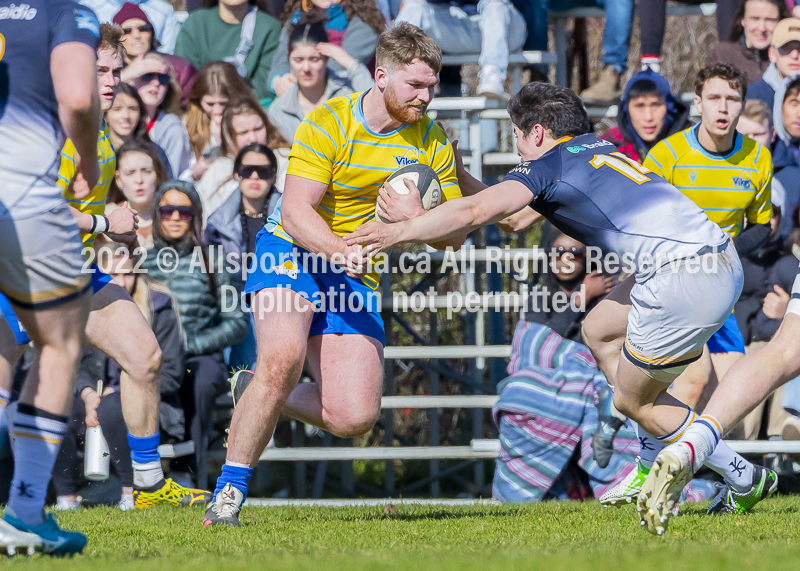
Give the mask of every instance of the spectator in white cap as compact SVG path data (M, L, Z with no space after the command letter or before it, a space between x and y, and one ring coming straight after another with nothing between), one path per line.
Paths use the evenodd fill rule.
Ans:
M774 101L775 93L781 86L784 79L800 73L800 18L786 18L779 23L773 32L771 46L769 50L769 58L771 63L764 73L762 79L747 87L747 99L759 99L772 106ZM776 110L773 106L773 116L777 115Z

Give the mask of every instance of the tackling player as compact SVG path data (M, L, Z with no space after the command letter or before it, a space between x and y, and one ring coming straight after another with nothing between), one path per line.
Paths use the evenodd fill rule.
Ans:
M15 465L8 503L0 523L0 550L12 555L18 548L36 549L55 556L81 552L87 542L84 534L61 530L52 515L45 516L43 509L52 470L66 427L73 396L75 375L81 354L84 328L89 310L90 277L81 273L83 261L79 231L56 182L59 150L67 133L84 159L84 175L89 185L98 181L98 165L94 154L100 114L95 75L96 48L99 38L99 26L93 12L70 0L31 0L19 6L0 0L0 10L21 16L0 20L0 158L0 243L4 248L0 261L0 287L35 344L36 356L21 391L15 431ZM0 372L10 377L0 380L0 415L9 399L11 362L6 358L16 352L13 334L5 320L0 320L0 343L5 351L0 359Z
M495 222L529 208L541 213L561 230L584 243L621 257L633 253L636 273L618 286L587 315L582 334L606 377L615 384L614 405L661 441L676 441L695 418L695 412L666 392L671 382L702 353L706 340L726 321L742 288L742 267L727 235L682 193L643 166L619 153L613 145L589 134L590 124L580 99L569 89L531 82L510 100L508 108L517 138L517 149L524 162L510 172L501 183L479 192L485 185L469 176L459 181L464 191L475 195L440 206L417 218L393 224L369 222L344 239L349 247L365 244L364 252L371 255L400 242L425 242L448 238ZM645 513L643 521L653 533L661 533L667 524L662 512ZM731 450L722 441L716 448ZM384 187L381 198L390 194ZM658 510L672 509L664 504Z
M404 22L382 33L377 43L375 85L369 91L329 100L306 117L296 133L283 196L265 228L257 236L255 270L248 275L245 291L253 308L259 355L254 377L238 402L231 424L226 462L217 483L213 502L206 511L204 525L240 525L238 516L253 469L273 433L280 411L341 437L359 436L372 429L379 415L382 390L384 331L375 293L379 275L375 272L367 273L361 262L360 246L347 246L342 238L363 222L374 218L376 197L386 178L400 166L417 162L431 166L439 176L445 201L459 197L453 150L443 131L426 116L441 66L441 49L419 29ZM317 382L297 385L306 357ZM449 241L438 243L436 247L460 246L466 234L454 233ZM325 257L315 263L309 252Z
M735 131L746 93L746 78L739 70L728 64L717 64L697 72L695 105L701 115L701 122L658 143L648 154L643 165L676 187L704 210L707 216L732 237L738 254L744 256L764 244L770 233L772 161L769 150ZM732 364L745 355L744 340L732 313L709 340L703 358L690 365L675 381L670 391L673 396L692 407L696 407L706 385L712 390ZM637 468L600 500L605 504L636 498L658 454L665 447L662 442L637 427L641 448ZM755 467L737 454L712 459L710 464L742 468L735 471L723 470L723 474L736 490L746 494L754 489L753 480L764 480L764 490L774 490L777 480L775 472ZM745 510L762 498L745 495L737 505L728 485L724 486L709 507L709 513L722 513Z

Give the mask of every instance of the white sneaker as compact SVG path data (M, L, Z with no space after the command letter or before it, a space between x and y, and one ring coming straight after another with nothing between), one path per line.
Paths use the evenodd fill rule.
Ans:
M214 500L207 508L205 512L203 524L205 526L224 525L234 527L239 527L241 526L238 516L245 497L240 490L228 483L224 487L216 496Z
M693 465L694 453L689 443L677 442L666 447L659 453L645 482L637 502L637 511L639 512L642 526L646 526L648 532L661 536L666 531L669 519L674 513L674 508L678 504L681 492L693 475Z
M499 68L492 66L484 66L480 74L480 83L477 90L478 96L482 96L490 99L501 100L507 99L508 97L504 90L505 75L500 72Z
M135 507L132 494L123 494L117 506L123 511L127 511L135 509Z
M4 552L9 556L14 555L21 547L27 555L33 555L37 548L41 548L42 542L40 537L34 534L19 530L0 517L0 553Z
M58 496L56 504L54 507L55 510L64 511L71 511L79 509L81 502L82 498L78 495L76 501L72 501L69 496Z
M606 491L599 499L600 503L605 507L612 506L618 506L631 503L638 496L641 491L648 473L644 471L642 464L637 459L634 469L629 472L622 481L612 488Z

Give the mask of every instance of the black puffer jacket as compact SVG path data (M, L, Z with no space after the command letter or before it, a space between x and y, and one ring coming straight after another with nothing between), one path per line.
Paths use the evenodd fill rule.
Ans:
M179 394L183 382L185 367L183 341L179 324L170 296L161 292L151 290L152 314L152 328L162 353L162 359L160 373L160 394L159 419L161 431L177 439L183 439L185 430L185 417ZM97 389L97 380L102 379L105 387L112 387L119 391L121 370L118 363L93 347L86 347L77 375L76 392L77 396L87 387Z
M201 270L202 260L199 252L195 254L191 245L175 245L171 246L156 240L154 247L148 251L142 266L147 269L149 275L169 288L177 302L182 326L184 331L186 353L187 357L218 352L242 341L247 334L247 319L238 302L238 295L235 288L231 285L231 275L225 271L213 274L216 280L216 295L212 294L209 285L209 276ZM170 246L178 253L178 260L174 272L164 272L159 266L157 259L159 251ZM217 268L222 267L221 256L210 260L212 267ZM233 310L223 311L223 297L226 293L225 305Z
M774 291L773 286L777 285L788 293L791 293L793 283L797 274L798 260L794 255L789 254L782 257L770 270L766 285L764 297L768 293ZM777 331L781 323L782 319L769 319L760 308L753 322L753 341L769 341Z

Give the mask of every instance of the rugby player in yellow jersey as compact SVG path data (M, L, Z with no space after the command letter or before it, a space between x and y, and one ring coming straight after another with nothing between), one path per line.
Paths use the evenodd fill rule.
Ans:
M93 264L91 277L93 294L85 333L89 342L119 363L121 370L121 402L128 433L134 476L133 501L137 509L159 504L182 505L206 504L210 497L208 491L185 488L164 477L157 448L160 443L158 417L159 399L159 376L161 352L153 331L127 292ZM103 216L108 190L115 171L115 155L105 125L98 138L97 151L100 174L97 184L90 189L80 172L80 160L76 157L74 144L68 139L62 150L58 183L61 187L81 231L84 246L91 246L97 233L110 233L118 240L135 242L136 212L123 206L107 217ZM97 78L101 111L106 111L111 107L122 66L122 29L103 23L100 27L100 41L97 51ZM87 399L97 405L103 395L84 395ZM9 316L8 322L14 323L13 316ZM19 340L21 332L15 331ZM28 344L23 337L21 344Z
M204 525L239 525L238 515L255 465L268 442L281 412L342 437L353 437L370 431L379 417L382 388L384 331L375 293L378 274L365 272L359 246L346 246L342 236L374 217L378 192L388 176L400 166L417 162L430 165L439 175L445 201L460 197L453 150L441 129L426 116L441 66L441 50L423 31L406 23L388 29L378 39L374 87L365 92L329 100L307 116L295 135L282 202L257 238L255 266L248 277L245 289L253 309L259 353L255 375L238 402L231 424L226 461L216 485L213 502L206 511ZM297 385L305 359L309 362L317 382ZM458 248L463 242L463 236L433 246ZM325 257L315 265L308 252Z

